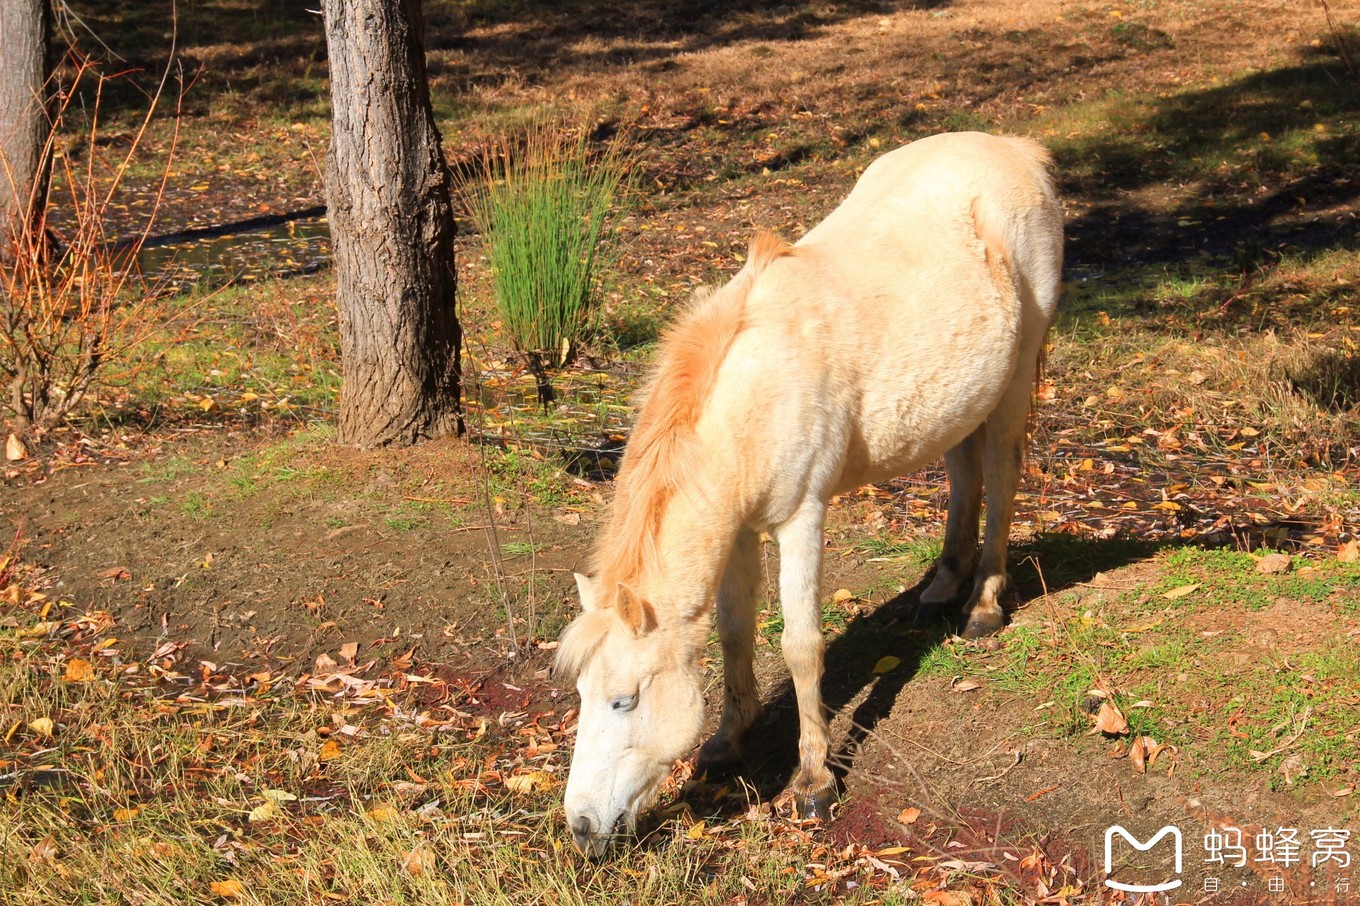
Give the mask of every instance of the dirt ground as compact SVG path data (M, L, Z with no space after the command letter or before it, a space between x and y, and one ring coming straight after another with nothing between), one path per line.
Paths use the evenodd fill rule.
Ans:
M551 642L575 608L572 571L583 569L609 487L559 475L571 494L549 504L512 500L490 485L477 449L453 440L406 451L354 452L284 424L261 428L231 422L53 442L40 458L10 467L0 488L0 526L52 598L116 614L149 660L181 670L209 660L226 674L314 672L320 658L378 672L413 659L460 682L463 707L489 714L572 695L550 676ZM435 41L435 84L491 104L613 91L635 99L659 194L628 223L637 236L623 270L680 289L725 268L756 226L795 234L846 190L851 172L797 170L799 145L751 137L805 117L849 123L816 130L830 145L857 146L876 110L894 117L902 134L956 124L937 111L968 111L1004 122L1006 107L1047 108L1103 93L1233 78L1270 66L1304 64L1326 29L1285 1L1168 5L1026 0L1020 3L855 3L793 11L769 24L754 3L689 30L667 16L647 39L623 40L649 23L618 22L618 35L582 36L578 25L546 13L531 34L520 20L478 19L457 38ZM830 644L826 685L846 792L829 835L833 840L888 846L904 842L1020 875L1038 871L1020 858L1036 845L1057 872L1096 886L1106 828L1121 823L1145 839L1153 829L1175 823L1193 840L1213 825L1321 827L1355 819L1355 805L1315 786L1289 790L1231 773L1136 773L1108 739L1035 730L1037 702L985 683L969 690L943 677L916 677L911 660L880 676L869 669L880 659L943 637L918 628L912 616L925 565L909 559L883 563L845 543L828 560L822 591L871 589ZM1167 256L1167 246L1124 247L1134 227L1109 214L1120 203L1161 212L1136 224L1144 232L1176 220L1180 188L1102 186L1070 178L1071 265L1092 272L1121 255ZM1162 577L1148 557L1104 547L1047 593L1022 580L1016 626L1060 624L1079 615L1097 586L1150 587ZM793 768L796 714L776 644L758 648L767 708L748 759L748 779L763 799L775 799ZM1247 634L1246 659L1304 645L1310 634L1347 628L1327 603L1285 599L1238 626L1235 614L1198 613L1197 631ZM896 527L904 521L886 498L843 501L832 522L832 547L869 525ZM769 185L709 198L699 192L707 176L730 167L774 174ZM1324 901L1307 887L1319 879L1300 866L1290 880L1292 902ZM290 206L316 200L317 186L300 177L288 186ZM1033 500L1019 514L1022 551L1038 519ZM1186 891L1201 891L1206 867L1187 857ZM725 146L719 124L746 123L738 145ZM728 793L700 784L695 795L729 808ZM717 661L707 666L714 703L722 687ZM932 537L941 524L916 520L912 533ZM478 279L474 255L466 255L471 287ZM938 517L943 491L922 512Z

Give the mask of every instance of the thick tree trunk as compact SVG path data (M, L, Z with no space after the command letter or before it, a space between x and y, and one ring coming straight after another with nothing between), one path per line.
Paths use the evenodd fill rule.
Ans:
M326 175L328 206L335 253L343 374L338 440L363 447L410 443L462 430L460 403L460 329L455 308L454 221L450 193L451 180L434 119L428 91L419 0L323 0L333 107L333 134Z
M12 256L12 238L34 229L33 235L41 236L47 180L50 162L47 152L48 122L45 101L47 86L47 37L49 13L47 0L0 0L0 261Z

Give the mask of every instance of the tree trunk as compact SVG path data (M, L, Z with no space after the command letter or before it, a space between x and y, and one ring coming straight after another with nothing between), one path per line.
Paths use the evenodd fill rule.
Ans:
M13 257L15 237L27 234L37 237L43 236L42 216L45 212L46 189L50 168L47 140L49 124L46 111L47 76L47 39L49 12L47 0L0 0L0 261Z
M426 73L419 0L323 0L333 107L333 134L326 175L328 206L336 266L343 374L338 440L366 448L390 444L407 444L462 430L460 403L460 328L455 307L454 222L450 192L451 179L433 116Z

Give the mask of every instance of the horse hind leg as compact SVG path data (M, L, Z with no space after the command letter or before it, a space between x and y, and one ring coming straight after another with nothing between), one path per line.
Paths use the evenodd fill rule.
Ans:
M920 597L923 615L933 615L939 606L957 601L961 597L965 581L973 576L976 560L982 490L983 451L986 437L986 426L982 425L946 454L945 463L949 479L949 494L948 511L942 554L937 562L934 579Z
M723 652L724 682L724 702L718 729L700 749L698 761L699 770L715 773L726 771L739 762L744 735L756 718L759 708L758 689L753 667L756 602L761 575L759 535L744 527L739 533L720 584L717 600L717 626Z
M979 638L1000 631L1005 619L1001 599L1009 584L1007 569L1007 552L1015 499L1022 463L1035 362L1026 358L1029 367L1020 367L997 408L989 416L986 422L986 442L983 454L983 479L986 503L986 526L972 594L965 608L964 638Z

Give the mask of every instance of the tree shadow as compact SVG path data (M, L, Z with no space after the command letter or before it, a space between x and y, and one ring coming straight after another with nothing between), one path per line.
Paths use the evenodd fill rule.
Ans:
M677 56L744 42L807 40L840 21L906 9L936 9L949 6L952 0L848 0L835 4L813 5L768 0L678 0L647 0L624 4L593 0L425 0L423 13L431 76L461 94L479 84L503 80L509 73L534 85L560 79L564 68L590 69L638 63L667 67ZM158 74L170 50L173 30L188 72L203 64L207 71L189 97L189 113L204 113L225 95L246 98L264 108L286 110L289 105L325 102L323 77L326 56L322 17L309 4L212 0L176 5L171 1L73 0L71 7L84 25L74 29L87 52L107 53L135 68ZM145 106L145 80L110 85L105 101L111 108ZM447 51L472 62L456 60Z
M1360 153L1360 136L1332 131L1332 124L1353 121L1360 112L1360 86L1333 59L1306 59L1298 64L1251 74L1221 86L1167 96L1146 107L1136 100L1111 112L1110 127L1077 141L1054 143L1062 194L1088 203L1068 224L1068 264L1096 268L1182 263L1200 258L1248 272L1269 263L1283 251L1307 256L1329 250L1360 250L1360 234L1352 207L1360 192L1353 165ZM1182 186L1170 204L1159 186Z
M953 620L934 618L923 624L919 618L920 596L932 577L929 572L913 587L854 619L827 645L822 690L825 709L836 715L858 698L851 717L851 730L843 740L833 740L833 767L840 781L853 767L861 745L891 712L903 688L916 676L924 659L959 628ZM1051 532L1011 548L1012 600L1032 602L1091 580L1101 572L1145 560L1164 547L1178 542L1122 537L1101 540ZM791 680L786 678L766 697L763 712L749 733L741 774L761 798L768 800L785 788L797 766L798 734L797 704ZM880 676L872 671L886 655L900 659L900 663Z

